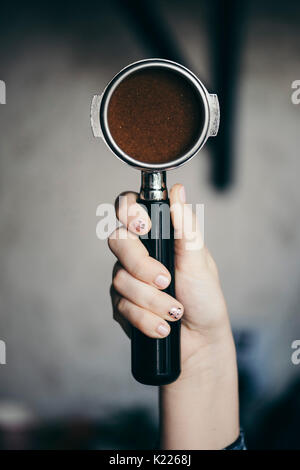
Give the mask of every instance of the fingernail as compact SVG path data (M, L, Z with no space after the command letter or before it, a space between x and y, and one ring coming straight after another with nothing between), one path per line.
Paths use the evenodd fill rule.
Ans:
M156 279L155 280L155 284L160 288L165 289L169 284L169 280L166 276L162 275L158 275Z
M180 199L183 204L186 202L186 195L184 186L182 186L179 191L179 195Z
M130 228L139 233L144 230L146 226L146 222L142 219L135 219L137 220L133 220L130 224Z
M169 312L170 316L171 316L176 319L179 319L182 315L183 311L182 313L182 308L180 307L176 308L178 307L175 307L171 308Z
M162 336L164 336L164 337L168 335L170 330L169 327L164 324L160 324L157 328L157 332Z

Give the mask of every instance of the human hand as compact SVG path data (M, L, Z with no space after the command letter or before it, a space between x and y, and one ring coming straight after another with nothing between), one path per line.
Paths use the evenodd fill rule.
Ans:
M182 366L183 375L189 371L198 356L206 345L218 342L220 338L231 337L231 333L226 306L220 283L216 265L204 243L197 220L190 207L185 204L185 193L182 185L177 184L170 191L170 201L172 218L175 234L175 281L176 299L162 291L170 283L171 275L163 265L149 256L138 236L147 233L151 227L151 222L145 210L136 203L137 193L124 193L121 199L117 198L116 207L117 218L125 225L111 235L108 245L119 260L115 266L113 276L112 298L115 318L130 336L130 323L150 337L159 338L166 336L171 330L166 320L173 322L182 317L181 342ZM195 229L191 235L191 227Z

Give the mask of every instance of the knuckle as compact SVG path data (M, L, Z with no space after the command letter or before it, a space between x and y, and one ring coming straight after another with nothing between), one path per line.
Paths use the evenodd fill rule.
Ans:
M126 273L125 269L119 269L116 273L113 279L113 285L116 290L120 290L124 283L126 278Z
M121 297L118 302L117 308L118 306L118 311L123 314L127 312L128 308L128 300L123 297Z
M115 229L110 235L108 238L108 245L111 250L112 251L113 251L113 247L117 238L117 233L119 229Z
M108 237L107 242L108 246L111 251L112 249L112 237L111 239L112 234Z

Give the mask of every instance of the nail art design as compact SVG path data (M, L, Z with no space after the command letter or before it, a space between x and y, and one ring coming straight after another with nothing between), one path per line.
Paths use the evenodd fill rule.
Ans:
M145 229L146 225L144 221L141 219L139 219L135 221L133 223L134 230L135 229L138 233Z
M178 319L181 317L182 313L182 308L180 308L174 307L170 309L169 313L173 318Z

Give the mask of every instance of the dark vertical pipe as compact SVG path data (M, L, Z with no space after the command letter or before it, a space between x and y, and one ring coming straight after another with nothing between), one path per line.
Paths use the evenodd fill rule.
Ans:
M244 40L245 23L247 2L242 0L213 0L208 4L209 8L209 29L212 40L212 49L211 53L213 82L212 87L219 97L221 112L221 120L218 138L211 141L212 159L211 176L213 183L217 189L223 190L229 187L232 183L234 179L235 161L235 151L234 147L236 116L236 106L238 91L241 57Z

